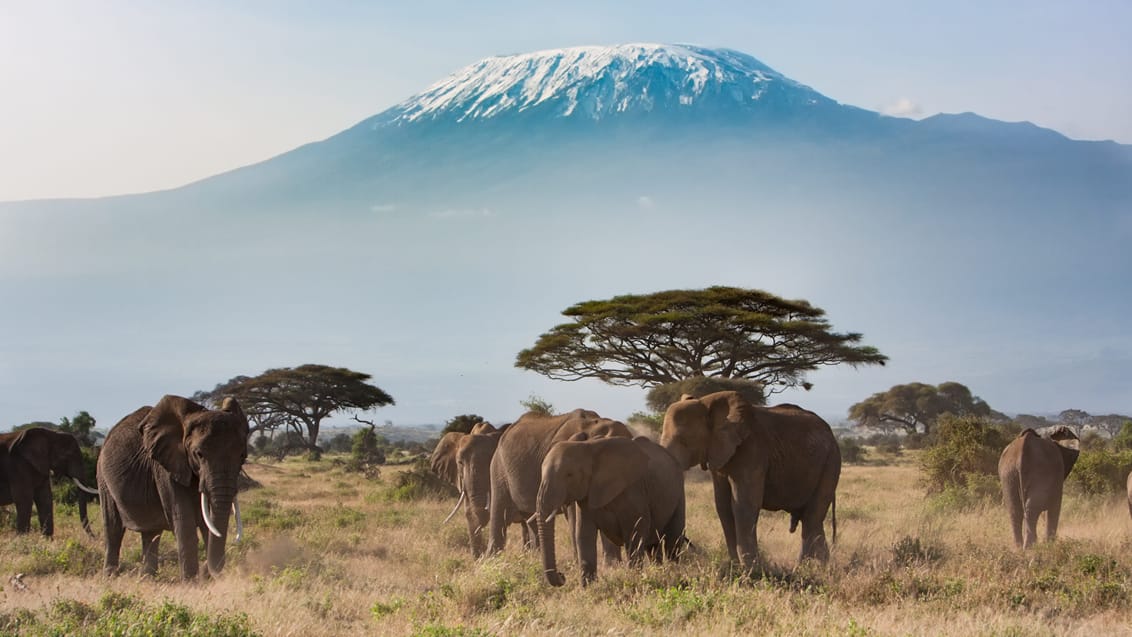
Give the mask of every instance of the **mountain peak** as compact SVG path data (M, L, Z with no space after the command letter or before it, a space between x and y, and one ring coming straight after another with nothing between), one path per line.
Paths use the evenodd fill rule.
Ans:
M624 114L737 110L786 102L791 106L834 103L817 92L786 77L751 56L731 49L713 49L684 44L635 43L610 46L582 46L487 58L462 69L388 111L382 122L397 125L421 121L448 120L459 122L492 118L517 113L599 120Z

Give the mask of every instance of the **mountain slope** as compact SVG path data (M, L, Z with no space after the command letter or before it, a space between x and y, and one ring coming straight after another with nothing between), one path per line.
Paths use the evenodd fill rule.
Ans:
M837 420L851 403L899 382L958 380L1001 411L1132 412L1124 379L1132 374L1132 339L1124 325L1132 307L1125 289L1132 272L1132 148L1112 143L1079 142L1029 124L1009 124L967 114L906 121L840 104L740 53L681 45L629 45L567 49L483 60L331 138L176 190L100 200L0 204L0 293L11 310L0 317L0 425L53 417L64 404L112 421L167 392L187 393L273 366L320 362L368 371L398 402L380 416L403 422L437 422L472 411L506 423L532 392L566 410L583 405L620 418L640 408L643 391L546 381L512 369L513 355L559 321L558 311L580 300L679 287L739 285L810 300L827 311L836 330L860 332L893 360L886 369L822 371L811 393L787 397Z

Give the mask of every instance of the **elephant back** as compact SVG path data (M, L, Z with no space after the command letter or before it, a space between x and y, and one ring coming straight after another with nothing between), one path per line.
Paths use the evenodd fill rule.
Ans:
M537 493L541 477L541 465L550 449L556 442L568 440L577 433L585 432L592 438L611 436L616 437L632 438L631 432L623 423L602 417L593 410L577 409L566 414L549 416L530 413L525 414L502 432L496 452L491 462L493 489L506 486L513 502L521 513L534 513Z

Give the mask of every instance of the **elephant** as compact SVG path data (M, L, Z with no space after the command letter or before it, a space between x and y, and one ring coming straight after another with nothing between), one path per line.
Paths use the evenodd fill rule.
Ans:
M711 471L716 508L731 560L749 568L758 565L757 524L760 510L787 511L791 515L790 533L802 522L801 560L812 558L825 562L830 557L824 526L827 512L831 512L832 538L836 541L836 493L841 467L840 449L829 425L814 413L793 405L770 407L754 406L735 391L720 391L699 398L687 397L670 405L666 412L660 442L685 469L698 465Z
M665 449L643 436L632 439L617 437L587 439L584 433L553 445L543 461L536 506L545 577L552 586L562 586L566 578L556 569L554 516L563 506L577 504L574 538L584 586L596 578L596 539L599 531L614 544L625 547L631 563L638 562L646 554L658 561L663 557L674 560L683 540L685 517L684 469Z
M0 505L15 504L17 533L30 533L32 507L35 506L41 534L52 538L54 531L53 499L50 475L70 477L84 494L80 494L78 502L80 520L84 530L92 536L87 511L88 494L98 495L97 491L83 484L82 479L87 472L78 440L70 434L39 427L35 427L15 432L0 434Z
M479 423L472 428L471 433L450 432L443 437L432 454L431 463L433 471L454 485L460 492L460 498L444 523L448 521L463 504L468 529L469 541L473 557L478 558L485 552L483 530L489 523L490 473L490 464L503 431L487 423ZM528 533L525 525L524 534Z
M1079 439L1069 427L1059 426L1043 435L1028 427L1006 446L999 459L998 469L1005 504L1009 513L1016 547L1026 549L1037 542L1036 525L1041 512L1046 512L1046 539L1051 542L1056 536L1060 513L1063 485L1079 456Z
M505 430L500 439L490 465L491 480L488 554L495 554L504 548L506 540L505 529L510 523L522 523L527 527L523 536L531 538L527 545L534 548L537 529L535 520L536 500L539 487L543 460L554 443L565 440L582 431L591 437L615 436L632 439L632 434L623 423L602 417L590 410L577 409L566 414L548 415L535 412L527 412ZM602 537L607 558L620 554L619 550Z
M141 533L144 575L156 573L160 533L171 530L177 543L182 579L193 580L198 572L198 532L204 537L207 573L214 577L223 570L230 512L234 512L237 542L243 533L237 497L237 479L247 455L248 422L237 400L226 397L218 410L212 410L180 396L166 395L152 407L142 407L122 419L108 432L98 463L98 479L106 537L105 571L111 575L118 572L121 545L126 528Z

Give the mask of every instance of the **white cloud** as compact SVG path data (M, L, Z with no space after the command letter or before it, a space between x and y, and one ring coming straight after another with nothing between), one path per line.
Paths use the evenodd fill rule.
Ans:
M396 211L398 207L394 204L388 203L386 204L375 204L370 207L371 212L380 213L386 213Z
M487 208L481 208L477 209L447 209L430 213L429 216L442 219L453 218L471 218L492 217L495 213Z
M924 112L922 107L907 97L901 97L894 102L880 108L879 111L889 116L915 118L921 116Z
M653 199L646 195L641 195L636 199L636 203L639 208L649 210L653 209L655 207L655 203Z

